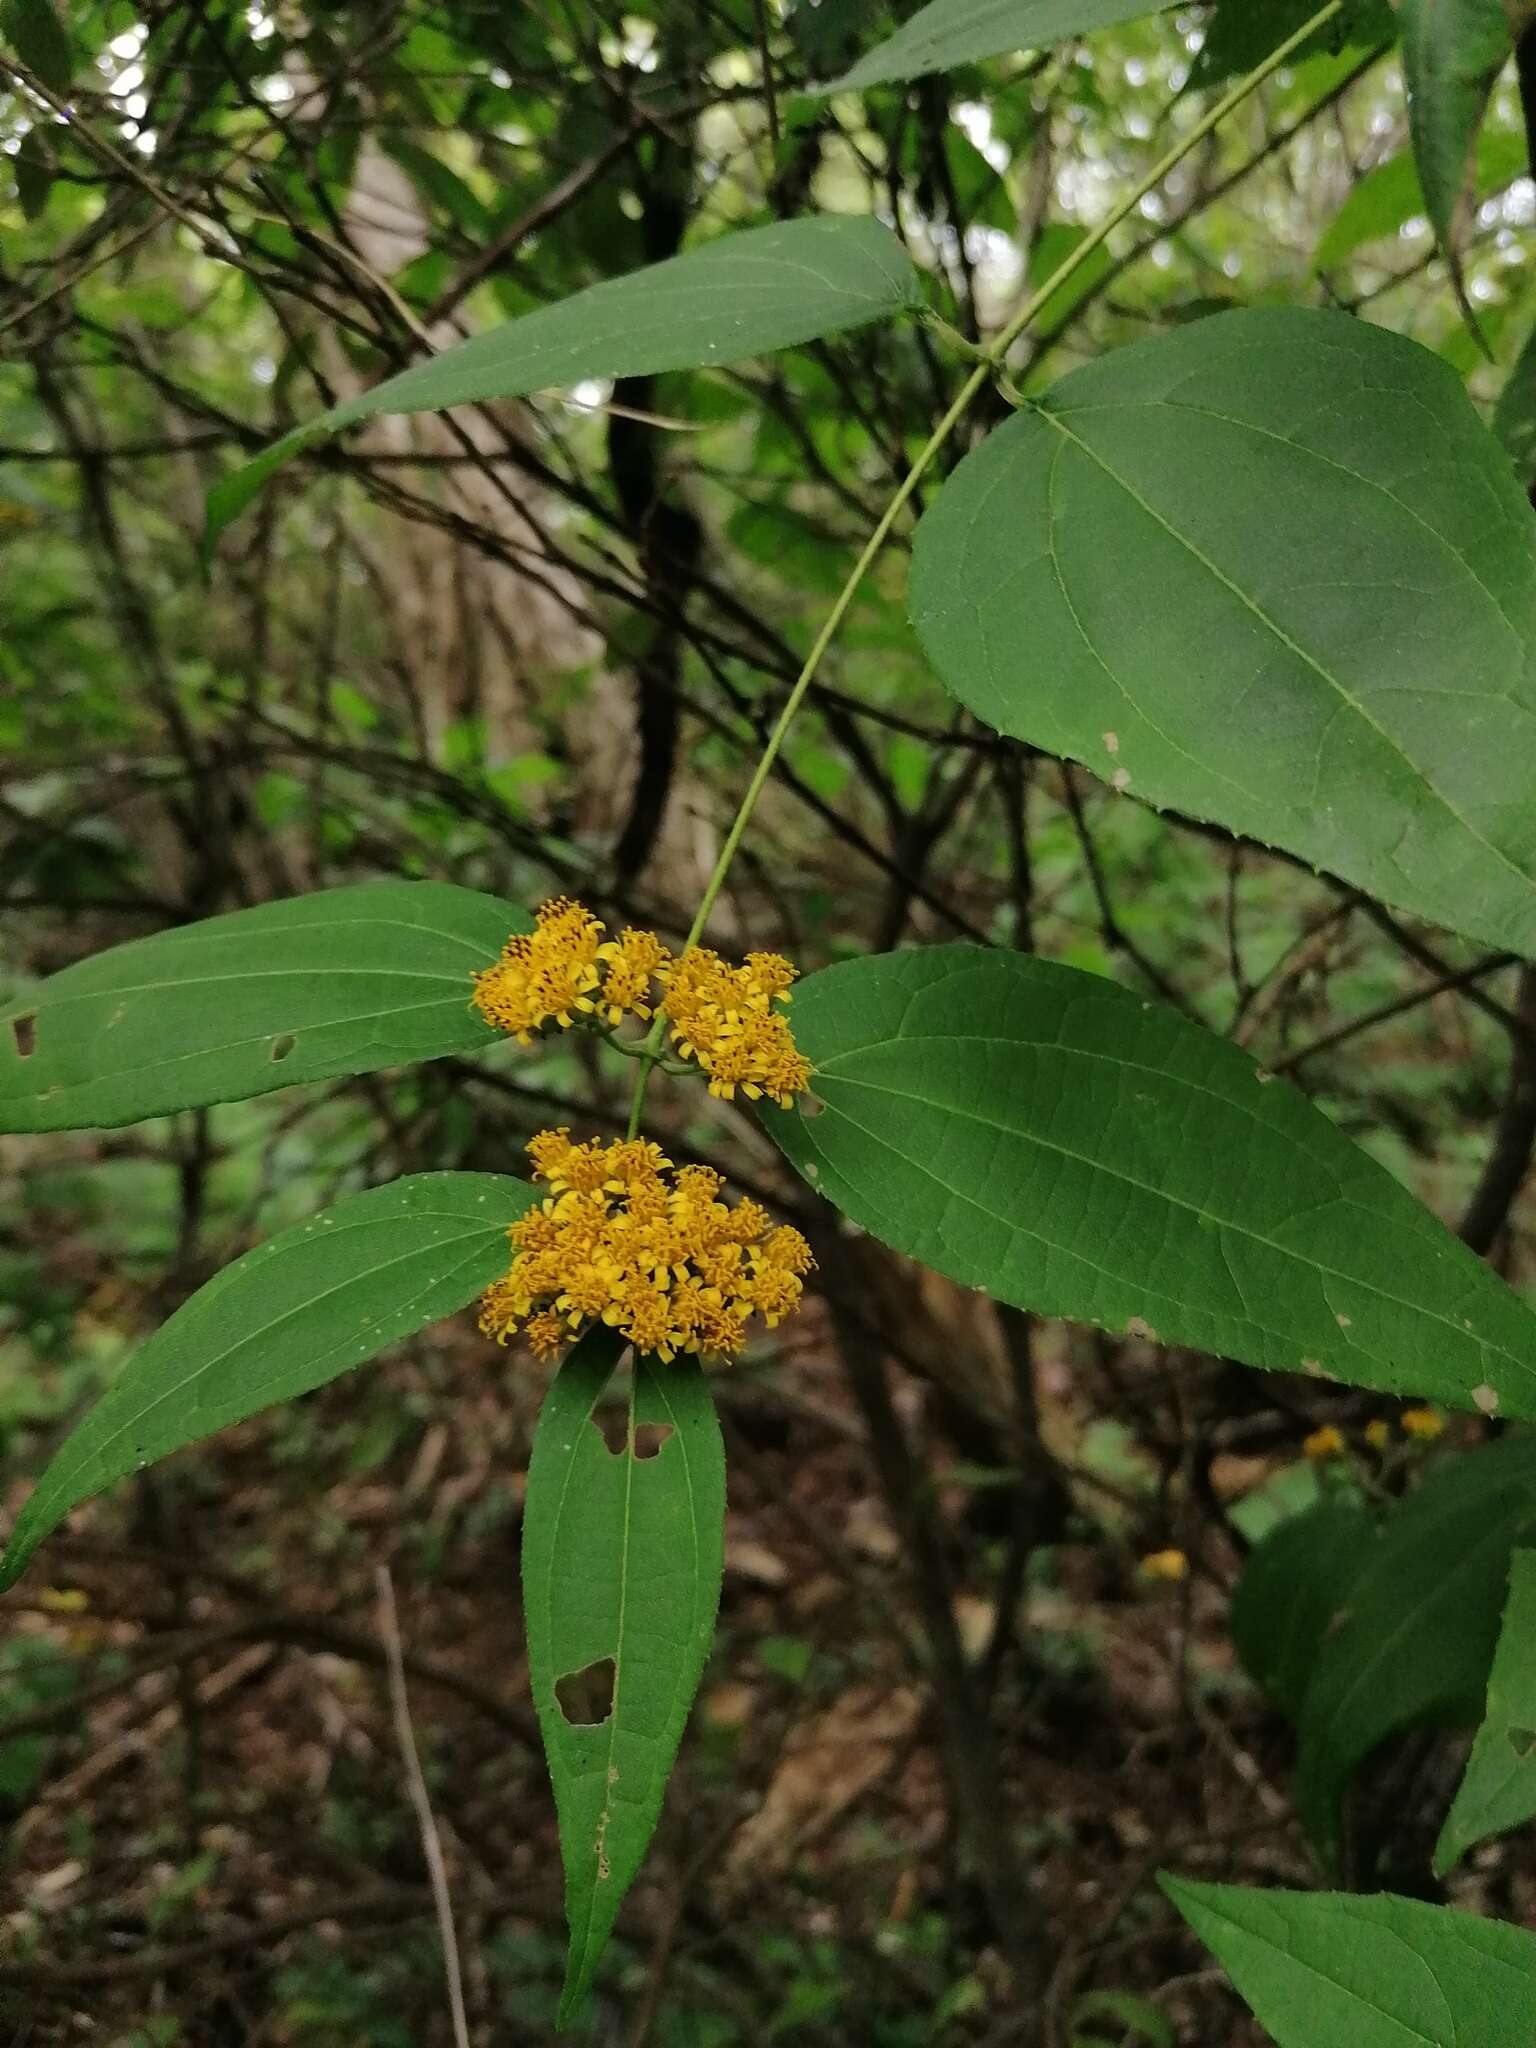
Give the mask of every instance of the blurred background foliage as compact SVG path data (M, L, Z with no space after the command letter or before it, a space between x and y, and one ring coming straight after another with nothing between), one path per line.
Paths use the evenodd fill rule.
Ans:
M912 320L753 365L377 423L290 466L199 571L204 491L274 435L452 339L735 226L816 209L880 214L921 265L929 307L964 338L990 330L1202 107L1201 86L1235 60L1191 6L1060 48L847 98L804 95L913 9L864 0L191 5L82 4L38 26L45 0L11 0L0 78L0 998L106 944L239 905L372 875L439 876L533 902L560 890L679 938L766 727L856 548L968 365L938 330ZM1261 1884L1311 1881L1290 1798L1291 1736L1233 1656L1227 1610L1249 1546L1320 1496L1377 1510L1448 1446L1372 1397L1046 1324L989 1305L849 1236L822 1265L823 1303L720 1382L733 1479L723 1628L655 1854L624 1915L585 2038L633 2044L1258 2041L1249 2021L1150 1884L1158 1863ZM0 2008L27 2042L421 2044L448 2039L424 1870L384 1705L371 1573L388 1560L399 1588L419 1737L448 1845L480 2039L550 2039L562 1948L552 1812L525 1700L515 1556L537 1373L486 1348L465 1320L83 1512L7 1604L0 1658ZM1179 1005L1299 1084L1520 1285L1530 1277L1531 1216L1518 1199L1536 1133L1536 996L1513 964L1402 920L1260 848L1178 821L976 725L939 690L906 623L904 541L867 583L774 779L716 921L721 943L827 959L956 936L1039 950ZM14 1508L50 1445L146 1330L230 1256L345 1190L427 1167L515 1168L532 1129L622 1124L624 1080L579 1042L348 1082L96 1136L0 1142L0 1486ZM1479 149L1464 323L1424 218L1392 52L1356 43L1306 55L1181 167L1065 289L1010 366L1026 394L1083 360L1233 304L1337 305L1445 355L1490 410L1536 316L1526 279L1536 208L1515 80L1500 88ZM1397 1741L1354 1801L1351 1878L1432 1897L1428 1850L1458 1769L1455 1745L1419 1732ZM748 1118L656 1085L656 1133L826 1233ZM1449 1895L1520 1920L1536 1906L1536 1857L1508 1843L1473 1859Z

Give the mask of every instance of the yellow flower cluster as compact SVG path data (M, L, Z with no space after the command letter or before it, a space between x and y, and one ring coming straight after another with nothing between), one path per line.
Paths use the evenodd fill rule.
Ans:
M811 1067L796 1047L787 1021L772 1005L787 1004L796 969L779 955L753 951L742 966L732 967L710 948L692 948L663 972L663 1007L672 1037L683 1057L695 1060L709 1077L709 1093L729 1100L738 1086L752 1099L765 1095L784 1108L809 1084Z
M620 1331L641 1352L669 1360L683 1352L734 1357L742 1348L750 1315L761 1314L770 1328L797 1305L813 1258L802 1234L790 1226L772 1227L768 1212L748 1198L732 1208L719 1199L723 1177L703 1165L675 1169L656 1144L641 1139L573 1144L564 1128L539 1133L527 1147L537 1177L552 1193L510 1228L513 1259L508 1273L482 1297L480 1328L504 1344L520 1325L535 1351L546 1356L596 1321Z
M692 948L675 959L653 932L629 927L615 940L604 940L605 925L577 902L559 897L538 908L534 933L511 936L496 964L474 974L473 1002L489 1024L530 1044L533 1032L550 1022L567 1029L584 1015L617 1027L628 1014L648 1021L660 1008L682 1058L695 1060L707 1076L711 1094L730 1099L738 1087L751 1098L767 1096L784 1108L809 1083L810 1070L776 1004L787 1004L796 969L777 953L752 952L743 965L732 967L710 948Z

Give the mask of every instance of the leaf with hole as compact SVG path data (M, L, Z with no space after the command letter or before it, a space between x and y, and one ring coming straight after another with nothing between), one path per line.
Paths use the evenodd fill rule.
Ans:
M1319 1652L1356 1579L1368 1563L1376 1530L1374 1518L1359 1500L1327 1499L1279 1524L1250 1554L1232 1599L1230 1623L1233 1645L1248 1672L1292 1720L1298 1718Z
M819 90L823 95L904 81L996 56L1049 47L1069 38L1166 10L1172 0L930 0L886 40L867 53L842 76Z
M728 234L661 263L600 283L445 349L298 428L212 488L207 499L205 552L283 463L312 442L367 419L570 388L584 381L723 365L824 338L913 307L920 300L916 270L895 235L873 218L825 214Z
M1039 959L956 944L848 961L810 975L795 991L795 1037L813 1064L820 1114L767 1110L765 1124L801 1172L846 1215L894 1248L959 1281L1036 1312L1155 1336L1264 1367L1307 1371L1470 1408L1500 1404L1505 1415L1536 1414L1536 1316L1383 1169L1284 1082L1271 1079L1232 1044L1103 978Z
M531 1680L558 1809L571 1939L561 2023L580 2006L660 1813L664 1788L710 1648L721 1583L725 1494L723 1451L712 1399L696 1361L639 1359L616 1415L599 1408L624 1347L615 1333L598 1328L573 1348L545 1398L530 1461L523 1538L523 1579Z
M1299 1716L1298 1805L1302 1820L1323 1858L1332 1861L1340 1848L1340 1801L1353 1771L1382 1743L1412 1728L1471 1726L1481 1715L1514 1548L1536 1535L1536 1440L1511 1438L1444 1462L1390 1511L1335 1615L1315 1658Z
M0 1014L0 1130L19 1132L120 1125L172 1111L249 1098L282 1087L482 1049L501 1040L471 1005L471 971L494 961L510 932L532 929L527 912L497 898L444 883L370 883L274 902L170 930L105 951L57 974Z
M507 1266L507 1230L534 1198L532 1187L513 1178L477 1173L424 1173L346 1198L243 1255L192 1296L147 1341L63 1443L15 1521L0 1571L0 1590L15 1580L38 1545L71 1509L125 1475L271 1406L312 1390L474 1299Z
M1530 2048L1532 2011L1536 2008L1536 1936L1522 1929L1389 1894L1371 1896L1263 1890L1191 1882L1163 1875L1161 1887L1201 1940L1211 1949L1279 2048Z
M1405 77L1408 90L1411 137L1430 216L1442 247L1455 267L1458 219L1471 184L1475 145L1494 84L1513 53L1517 39L1536 19L1536 0L1398 0Z
M1536 565L1531 508L1449 366L1405 338L1337 313L1268 307L1218 315L1075 370L966 457L922 519L916 538L909 604L923 644L947 688L995 728L1085 764L1120 789L1293 853L1384 900L1498 946L1536 952L1536 819L1526 766L1536 745Z
M1442 1877L1480 1841L1522 1826L1536 1816L1536 1550L1518 1549L1511 1554L1507 1601L1489 1679L1484 1716L1435 1852L1435 1872Z

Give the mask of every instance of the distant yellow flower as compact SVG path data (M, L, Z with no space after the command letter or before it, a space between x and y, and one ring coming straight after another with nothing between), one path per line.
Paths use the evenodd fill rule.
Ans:
M1307 1436L1302 1446L1305 1456L1316 1463L1340 1457L1345 1454L1345 1443L1341 1432L1333 1425L1325 1425Z
M1370 1448L1378 1452L1385 1450L1391 1441L1391 1426L1384 1418L1375 1418L1366 1424L1363 1434L1366 1442Z
M680 1353L737 1355L754 1312L771 1328L797 1305L814 1258L804 1237L791 1226L773 1227L763 1206L747 1199L733 1209L720 1199L723 1178L711 1168L690 1165L676 1170L656 1145L641 1139L573 1144L567 1129L540 1132L527 1146L536 1174L553 1192L511 1227L512 1265L482 1296L480 1328L504 1344L520 1325L535 1351L545 1356L598 1321L618 1330L641 1352L669 1360Z
M661 971L662 1007L674 1041L683 1058L695 1060L708 1077L709 1093L730 1100L738 1087L751 1099L766 1096L784 1108L809 1084L811 1067L796 1047L787 1021L772 1005L787 1004L796 969L779 954L752 952L743 965L732 967L710 948L694 947Z
M1444 1432L1446 1425L1443 1417L1436 1409L1426 1406L1417 1406L1404 1411L1399 1419L1405 1434L1418 1441L1431 1442L1439 1438Z
M1181 1582L1187 1578L1189 1571L1189 1561L1185 1552L1177 1548L1166 1548L1146 1555L1141 1561L1140 1570L1144 1578L1172 1583Z
M496 965L474 974L472 1002L489 1024L529 1044L535 1030L552 1021L568 1029L577 1016L594 1012L592 993L598 986L598 949L604 926L581 905L563 897L546 902L537 909L535 932L510 936Z

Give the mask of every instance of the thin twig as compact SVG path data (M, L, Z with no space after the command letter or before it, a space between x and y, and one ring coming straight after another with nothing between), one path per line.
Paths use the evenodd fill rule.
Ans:
M442 1845L420 1763L410 1713L397 1611L390 1571L382 1563L376 1570L380 1635L385 1649L393 1723L412 1804L415 1811L429 1877L442 1948L455 2048L470 2048L457 1937Z

